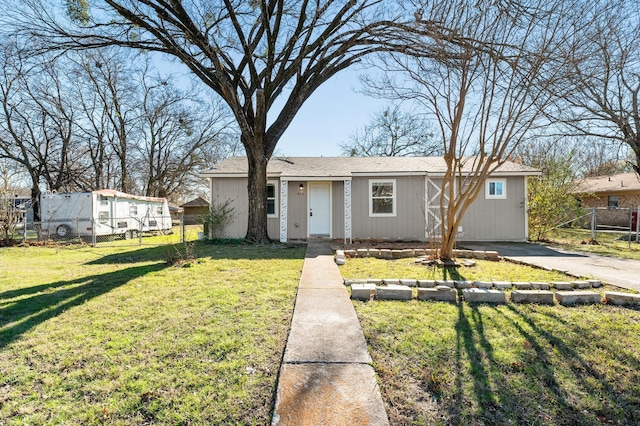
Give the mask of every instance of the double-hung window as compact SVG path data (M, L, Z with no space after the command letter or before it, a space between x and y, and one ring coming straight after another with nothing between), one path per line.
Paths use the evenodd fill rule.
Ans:
M369 213L371 217L392 217L396 216L396 183L395 179L387 179L373 180L369 180Z

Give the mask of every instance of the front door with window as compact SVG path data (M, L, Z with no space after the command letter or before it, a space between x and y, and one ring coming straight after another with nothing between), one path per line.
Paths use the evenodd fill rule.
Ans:
M309 236L330 236L331 222L331 205L330 201L331 189L331 183L309 183Z

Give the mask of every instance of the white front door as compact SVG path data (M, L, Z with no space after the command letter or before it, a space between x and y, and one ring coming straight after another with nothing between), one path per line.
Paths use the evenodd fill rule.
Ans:
M331 205L330 201L331 191L331 183L309 183L309 236L330 236L331 222Z

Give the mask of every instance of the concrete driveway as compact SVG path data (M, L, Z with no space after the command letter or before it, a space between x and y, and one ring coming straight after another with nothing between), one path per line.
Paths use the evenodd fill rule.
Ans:
M500 256L539 267L564 271L572 275L597 279L603 282L623 288L640 291L640 260L622 259L549 247L541 244L525 243L498 243L491 242L469 243L460 243L461 247L477 250L490 250L497 251Z

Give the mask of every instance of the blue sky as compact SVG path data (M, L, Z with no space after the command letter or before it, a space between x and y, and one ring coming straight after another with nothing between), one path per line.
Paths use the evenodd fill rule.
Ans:
M340 156L339 144L348 141L349 136L369 123L373 114L387 105L389 101L376 99L356 92L360 85L358 78L358 72L354 70L344 70L318 88L302 107L287 130L282 137L276 149L276 155L297 156Z

